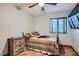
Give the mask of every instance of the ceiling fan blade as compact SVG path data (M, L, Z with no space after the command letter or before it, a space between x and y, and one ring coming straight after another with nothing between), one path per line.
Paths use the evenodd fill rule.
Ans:
M46 4L53 5L57 5L57 3L44 3Z
M35 6L39 4L37 3L34 4L28 7L31 8Z

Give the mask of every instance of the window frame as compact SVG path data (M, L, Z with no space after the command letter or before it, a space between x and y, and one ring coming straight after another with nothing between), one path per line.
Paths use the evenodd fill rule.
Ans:
M49 22L51 20L57 20L57 32L53 32L53 30L52 28L52 32L48 31L51 33L53 33L58 34L56 33L61 34L67 34L67 17L61 17L57 18L50 18ZM59 32L59 20L60 20L63 19L64 20L65 18L65 21L63 21L63 30L65 32ZM65 28L64 24L65 25L64 23L66 23L66 32L65 29L64 28ZM53 24L53 22L51 23ZM50 25L48 26L50 27ZM53 25L52 26L53 29ZM51 28L49 28L49 29L50 29Z
M71 29L79 29L79 28L76 27L74 23L72 18L71 17L75 15L76 16L79 23L79 18L78 13L75 13L74 15L70 16L69 17L71 21L69 21L69 23L71 27ZM73 26L71 24L72 22Z

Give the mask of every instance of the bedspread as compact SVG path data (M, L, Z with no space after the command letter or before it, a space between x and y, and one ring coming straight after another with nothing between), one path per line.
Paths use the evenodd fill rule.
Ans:
M26 46L27 46L27 48L37 49L42 51L52 52L54 55L58 55L59 54L59 47L56 40L53 41L53 38L48 38L47 40L46 38L33 38L34 39L30 38L29 40L26 41ZM50 40L49 40L50 39Z

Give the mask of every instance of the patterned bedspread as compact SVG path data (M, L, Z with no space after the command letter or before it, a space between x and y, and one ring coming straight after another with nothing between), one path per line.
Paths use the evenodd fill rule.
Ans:
M58 54L58 46L56 38L52 37L48 38L41 38L35 37L31 37L28 41L27 39L26 45L28 48L37 49L42 51L53 52L51 53L55 54L55 50L56 50L56 54Z
M49 40L45 40L35 39L30 39L26 42L31 43L33 43L45 45L53 45L54 43L54 42Z
M34 36L36 37L31 37L30 40L39 40L50 41L57 42L57 38L56 37L52 37L42 38L38 38L41 36Z

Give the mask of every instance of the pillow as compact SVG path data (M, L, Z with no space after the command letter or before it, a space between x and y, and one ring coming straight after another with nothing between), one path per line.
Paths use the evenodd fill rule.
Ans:
M31 37L35 37L36 35L34 33L30 33Z
M34 35L38 36L41 35L37 32L33 32Z

